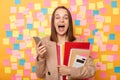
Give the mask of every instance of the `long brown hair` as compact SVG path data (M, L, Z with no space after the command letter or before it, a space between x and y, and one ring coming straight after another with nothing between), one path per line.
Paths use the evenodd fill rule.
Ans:
M67 31L66 36L68 36L68 41L74 41L76 39L73 33L73 28L72 17L70 12L67 8L63 6L60 6L58 7L53 11L51 19L51 31L50 40L53 41L58 42L57 34L54 23L54 18L56 10L61 8L66 10L68 14L69 22L68 30Z

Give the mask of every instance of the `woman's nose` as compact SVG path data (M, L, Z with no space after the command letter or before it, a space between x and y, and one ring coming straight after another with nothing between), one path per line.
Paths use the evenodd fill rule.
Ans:
M61 17L60 22L64 22L64 19L62 18Z

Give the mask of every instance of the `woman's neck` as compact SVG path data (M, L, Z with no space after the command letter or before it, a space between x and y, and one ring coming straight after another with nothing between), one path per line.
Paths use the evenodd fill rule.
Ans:
M58 36L58 44L63 44L67 41L67 37L65 36Z

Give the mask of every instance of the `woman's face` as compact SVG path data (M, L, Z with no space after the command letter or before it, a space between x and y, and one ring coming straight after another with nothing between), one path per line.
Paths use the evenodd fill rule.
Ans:
M60 8L56 10L54 17L54 23L57 34L57 35L64 36L66 34L69 24L69 20L67 11L64 9Z

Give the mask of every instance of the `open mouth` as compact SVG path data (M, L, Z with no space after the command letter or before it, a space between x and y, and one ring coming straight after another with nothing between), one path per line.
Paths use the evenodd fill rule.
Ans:
M58 28L64 28L66 26L62 25L59 25Z
M58 25L58 28L60 32L63 32L65 28L65 25Z

